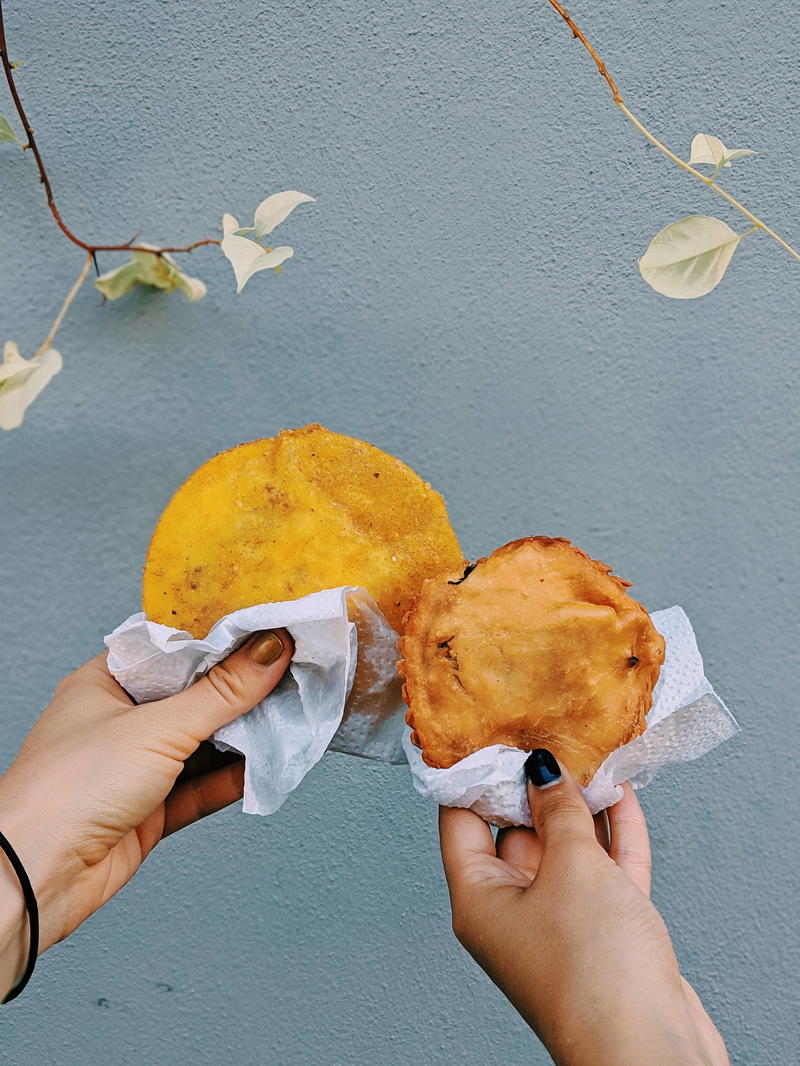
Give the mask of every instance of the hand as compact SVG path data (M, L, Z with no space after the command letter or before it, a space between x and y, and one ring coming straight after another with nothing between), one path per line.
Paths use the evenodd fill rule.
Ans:
M12 766L0 780L0 828L20 857L36 892L41 921L40 952L69 934L132 878L151 850L163 837L241 798L243 787L243 759L200 744L219 728L250 709L277 685L287 667L293 650L290 635L281 630L259 634L185 691L162 701L136 706L109 673L104 654L88 662L60 683L53 699L32 728ZM0 930L0 999L21 973L28 950L28 932L19 884L4 855L0 854Z
M547 751L533 754L525 766L544 787L527 786L536 831L524 828L501 830L495 844L489 826L470 810L440 808L440 833L443 862L449 888L456 936L537 1033L559 1066L696 1066L730 1066L724 1045L693 989L681 977L665 924L650 901L650 853L646 823L634 791L626 783L622 800L608 810L609 850L601 844L602 815L594 822L575 782Z

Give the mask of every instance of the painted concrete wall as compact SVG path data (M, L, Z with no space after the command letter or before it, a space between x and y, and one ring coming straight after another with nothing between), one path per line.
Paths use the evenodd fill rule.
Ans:
M244 217L267 192L294 187L316 195L280 231L297 252L281 278L258 276L237 301L227 263L213 249L195 253L191 264L211 288L203 304L141 293L106 308L85 288L60 336L66 367L2 448L2 759L5 766L59 677L100 648L102 636L138 605L140 567L155 518L184 475L221 448L315 419L402 456L442 492L470 557L525 533L564 534L629 577L650 609L681 603L696 624L710 676L742 722L743 735L701 762L668 772L643 794L656 850L655 900L666 917L681 961L741 1064L793 1063L797 1046L797 817L796 414L798 266L762 235L747 240L720 289L696 304L661 299L640 283L635 260L663 224L696 211L742 226L732 211L650 149L615 109L596 71L543 0L388 5L230 0L226 3L8 3L9 31L20 79L66 219L90 238L182 241L217 231L224 208ZM414 793L404 771L329 755L277 816L264 822L232 810L165 843L121 896L41 961L31 989L3 1014L3 1061L24 1066L126 1064L521 1066L548 1061L532 1034L452 939L431 808ZM790 240L800 241L798 17L793 3L584 1L576 7L635 111L681 153L699 130L762 153L737 165L728 185ZM29 350L39 342L81 261L47 216L30 157L3 147L0 239L2 331Z

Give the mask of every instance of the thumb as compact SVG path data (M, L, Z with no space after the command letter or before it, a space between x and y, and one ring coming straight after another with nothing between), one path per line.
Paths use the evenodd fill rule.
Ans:
M543 844L545 850L587 842L596 843L593 819L576 782L566 767L562 766L547 749L535 749L525 762L525 770L528 781L528 797L535 829Z
M248 711L276 687L288 667L294 648L291 637L285 629L257 632L244 646L217 664L202 678L180 693L150 705L148 709L156 714L161 723L166 722L199 743L224 725Z

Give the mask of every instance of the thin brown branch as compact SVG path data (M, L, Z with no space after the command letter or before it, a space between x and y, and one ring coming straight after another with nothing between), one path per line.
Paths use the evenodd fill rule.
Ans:
M63 220L55 202L50 180L34 134L18 92L14 76L14 65L9 58L7 46L2 6L2 0L0 0L0 58L13 102L27 138L27 143L22 147L32 152L38 168L40 182L44 188L49 208L55 221L66 237L93 258L98 252L131 250L134 238L127 242L119 244L92 244L84 241L72 232ZM176 246L153 248L137 248L137 250L156 255L168 253L186 253L205 245L220 245L220 239L206 238L184 246Z
M557 0L547 0L571 29L574 38L579 39L585 47L595 62L600 73L611 89L614 99L617 104L623 103L623 99L615 82L607 70L605 65L591 44L566 10Z

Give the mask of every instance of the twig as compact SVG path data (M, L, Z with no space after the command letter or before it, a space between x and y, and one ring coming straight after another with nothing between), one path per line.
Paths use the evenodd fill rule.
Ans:
M605 65L589 41L568 13L557 0L548 0L558 13L566 22L570 28L574 38L580 40L595 62L601 75L609 85L616 103L621 104L623 99L613 79L607 70Z
M594 60L600 73L611 89L615 103L630 122L657 148L678 166L713 190L751 221L756 229L761 229L778 243L796 259L800 261L800 254L763 222L733 197L713 181L716 171L709 178L682 160L658 140L627 107L617 86L600 57L579 27L558 0L547 0L571 29L574 38L579 39Z
M69 308L75 297L87 278L93 263L92 253L88 253L79 276L67 295L47 336L35 353L36 357L42 354L51 346Z
M33 131L22 103L15 83L14 68L8 54L1 0L0 1L0 58L14 105L27 137L27 142L22 148L32 152L38 168L40 181L44 188L49 208L57 224L68 239L92 256L99 252L112 251L126 251L131 249L133 240L120 244L91 244L84 241L74 234L63 220L56 205L50 181ZM221 241L213 238L206 238L181 247L138 248L135 250L160 256L166 253L187 253L201 246L208 245L220 245Z

